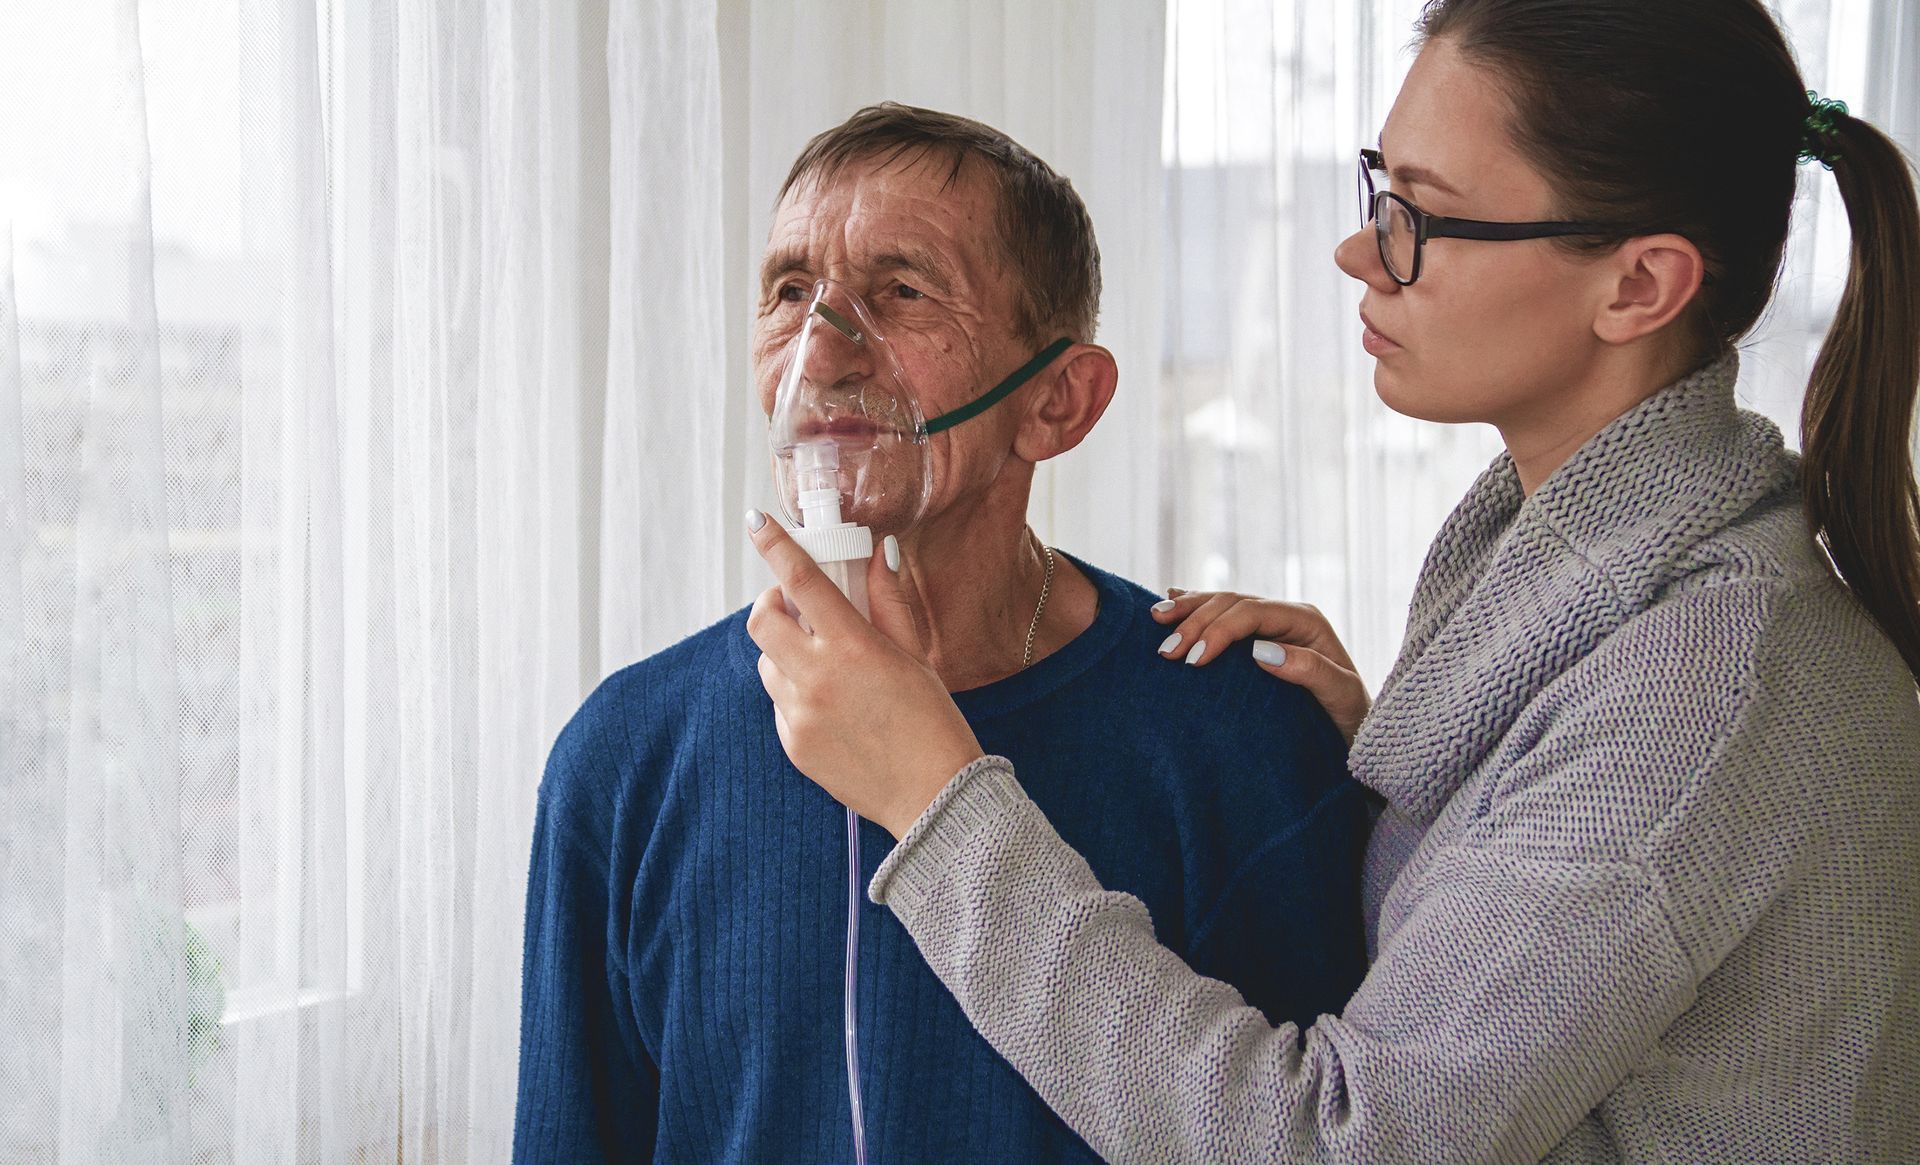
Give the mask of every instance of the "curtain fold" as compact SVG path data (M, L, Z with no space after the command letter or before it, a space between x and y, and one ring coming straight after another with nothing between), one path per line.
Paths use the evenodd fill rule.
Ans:
M724 343L728 307L723 290L718 24L712 0L657 0L644 4L615 4L610 11L607 51L611 123L610 164L611 233L599 616L601 672L610 672L665 647L725 612L722 546L739 542L739 516L723 519L723 428L749 387L729 378Z
M605 263L583 253L585 207L602 205L578 129L605 101L604 8L578 4L90 0L0 13L0 240L0 750L0 1016L0 1161L504 1161L510 1146L518 1034L521 915L534 795L547 751L598 665L584 631L585 536L598 490L581 465L606 375ZM641 45L627 64L665 92L693 91L667 48ZM657 604L659 626L690 625L708 610Z

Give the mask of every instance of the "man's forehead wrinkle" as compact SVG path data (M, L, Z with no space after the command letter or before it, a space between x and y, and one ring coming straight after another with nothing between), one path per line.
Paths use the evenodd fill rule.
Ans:
M919 266L931 266L952 276L969 263L977 224L948 201L921 191L903 191L862 187L854 192L839 235L842 252L870 263L906 259Z
M974 172L963 176L953 188L945 185L951 173L910 166L881 167L870 161L845 168L832 179L796 184L778 208L761 268L762 280L770 284L782 273L798 271L825 278L852 267L871 274L889 266L921 271L930 289L963 294L1011 268L998 221L997 194Z
M910 177L919 175L936 180L936 187L944 193L954 185L967 166L968 158L965 152L933 143L902 142L876 153L844 160L841 167L843 173L865 172L871 174L890 172Z
M811 263L813 247L809 225L813 217L810 213L796 213L779 215L772 227L764 253L760 269L762 280L769 280L782 273L806 268Z

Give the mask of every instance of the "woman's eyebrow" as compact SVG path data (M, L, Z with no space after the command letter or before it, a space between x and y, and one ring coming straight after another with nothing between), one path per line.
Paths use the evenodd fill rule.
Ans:
M1430 169L1417 165L1396 165L1391 162L1384 148L1384 134L1376 139L1375 149L1383 164L1387 167L1390 179L1397 184L1414 184L1423 185L1437 192L1457 197L1463 197L1458 190Z
M1397 166L1389 165L1389 173L1396 183L1401 185L1416 184L1424 186L1437 192L1457 197L1461 196L1459 191L1431 170L1420 166Z

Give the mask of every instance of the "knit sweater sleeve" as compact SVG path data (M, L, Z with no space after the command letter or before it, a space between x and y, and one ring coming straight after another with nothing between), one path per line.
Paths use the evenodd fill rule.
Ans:
M1058 837L1001 758L988 757L956 776L876 873L870 893L893 909L977 1028L1096 1151L1112 1162L1534 1161L1560 1141L1612 1088L1692 998L1693 980L1656 884L1632 863L1555 860L1472 846L1454 848L1436 865L1343 1016L1323 1016L1309 1029L1270 1024L1228 985L1195 974L1156 940L1147 913L1136 898L1103 890L1082 858Z
M527 894L520 1055L513 1160L517 1165L592 1165L653 1159L660 1077L639 1038L627 1006L618 947L606 799L587 778L595 769L590 716L570 724L550 759L538 805Z

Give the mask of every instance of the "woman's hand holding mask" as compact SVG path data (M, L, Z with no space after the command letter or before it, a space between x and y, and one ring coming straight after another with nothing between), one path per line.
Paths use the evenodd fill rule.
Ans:
M901 838L954 775L984 753L939 677L925 661L916 626L895 572L877 552L869 565L870 624L778 523L760 515L761 525L749 533L779 583L758 597L748 618L747 631L762 651L759 676L775 706L776 728L785 751L797 768L841 803ZM788 613L782 590L807 624Z

